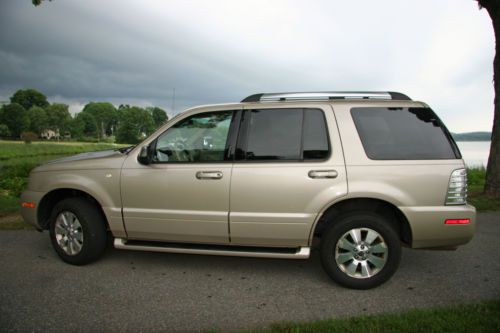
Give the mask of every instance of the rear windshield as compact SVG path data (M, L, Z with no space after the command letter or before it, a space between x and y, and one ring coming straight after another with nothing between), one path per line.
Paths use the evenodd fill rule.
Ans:
M351 108L351 114L366 153L369 158L375 160L420 160L443 159L454 159L461 158L458 148L445 127L433 111L429 108L395 108L373 107Z

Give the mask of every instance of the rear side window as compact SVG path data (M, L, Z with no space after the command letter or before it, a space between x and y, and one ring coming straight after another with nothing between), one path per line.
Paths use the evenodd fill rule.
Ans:
M249 110L244 116L244 130L241 134L241 141L237 144L245 152L237 159L252 161L275 160L286 161L315 160L324 160L329 156L330 150L328 139L327 128L323 111L316 109L271 109Z
M365 107L361 108L352 108L351 114L366 153L369 158L375 160L416 160L449 159L461 158L458 148L445 127L433 111L429 108L398 108Z

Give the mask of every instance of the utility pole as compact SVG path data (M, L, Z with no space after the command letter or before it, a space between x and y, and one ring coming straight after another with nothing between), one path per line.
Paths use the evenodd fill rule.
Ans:
M172 99L172 114L175 114L174 109L175 111L175 88L173 88Z

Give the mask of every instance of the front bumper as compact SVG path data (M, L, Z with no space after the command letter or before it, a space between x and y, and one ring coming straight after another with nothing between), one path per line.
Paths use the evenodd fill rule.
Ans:
M22 192L21 199L21 214L24 220L28 223L32 225L38 230L42 230L44 228L40 225L37 217L38 215L37 213L39 208L39 204L41 200L45 193L45 192L30 191L29 190ZM23 203L34 203L34 208L24 206Z
M406 216L411 228L412 234L412 248L452 247L468 243L472 238L475 232L476 216L476 208L470 205L456 205L458 206L406 207L399 207ZM457 225L446 225L444 221L448 219L470 219L470 223Z

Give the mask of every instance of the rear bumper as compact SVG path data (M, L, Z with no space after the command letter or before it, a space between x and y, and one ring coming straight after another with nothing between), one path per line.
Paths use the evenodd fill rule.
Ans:
M34 226L36 229L40 230L44 229L38 223L37 213L39 206L39 204L45 192L26 191L21 194L21 207L20 211L23 218L26 222ZM23 206L22 203L33 203L34 207L32 208Z
M467 205L456 206L409 207L399 207L406 216L411 228L412 234L412 248L452 247L465 244L471 240L475 232L476 216L475 206ZM445 219L470 219L470 223L457 225L445 225Z

